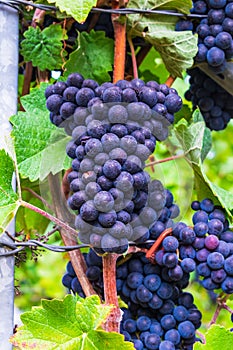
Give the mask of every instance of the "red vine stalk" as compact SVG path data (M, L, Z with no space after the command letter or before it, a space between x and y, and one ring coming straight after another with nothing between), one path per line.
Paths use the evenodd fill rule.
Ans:
M134 47L132 40L132 38L129 34L128 36L128 41L130 48L132 61L133 73L133 77L136 79L138 79L138 72L137 63Z
M164 239L166 237L171 234L173 230L172 228L168 228L163 231L155 242L152 246L147 252L146 255L146 259L147 257L150 261L152 259L156 251L158 250Z
M103 269L104 289L105 303L108 305L113 305L114 307L109 315L104 327L107 332L120 332L121 311L119 307L117 294L116 283L116 262L119 255L114 253L110 253L103 256Z
M173 86L172 85L176 79L177 78L170 75L166 81L165 84L169 87Z
M119 18L120 16L116 14L112 14L112 20L114 31L114 39L115 44L114 49L114 62L113 79L113 83L115 83L119 80L124 79L125 69L125 64L126 42L126 25L125 20L123 24L119 22ZM124 1L113 1L112 4L112 8L115 9L119 9L121 6L121 2L123 6L124 5Z
M153 45L147 45L145 46L140 48L140 49L136 55L136 59L137 69L143 61L145 57L146 57L152 46ZM128 70L128 74L131 75L133 74L133 67L130 67Z

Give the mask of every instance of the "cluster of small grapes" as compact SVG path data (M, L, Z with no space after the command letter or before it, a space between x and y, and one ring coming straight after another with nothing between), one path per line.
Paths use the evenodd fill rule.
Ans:
M195 68L188 71L188 73L190 76L190 86L189 90L185 94L185 98L190 101L192 101L194 108L199 107L204 119L207 126L212 130L217 130L215 131L223 130L227 125L230 120L233 116L233 96L231 95L203 72L199 68Z
M187 30L193 30L193 32L198 34L198 52L195 58L196 63L204 62L208 63L209 67L213 69L215 73L219 73L223 72L226 66L226 60L233 58L233 4L231 0L193 0L193 7L190 13L197 14L207 15L207 18L202 19L196 27L191 21L182 20L177 22L176 27L176 31Z
M192 294L182 291L189 284L189 272L182 275L168 273L173 269L167 267L168 260L167 257L169 253L172 257L173 252L169 251L164 254L164 260L165 264L161 263L156 265L149 262L142 253L137 253L129 260L117 268L117 286L119 294L123 301L127 302L128 308L124 313L121 325L121 333L125 335L125 340L133 342L136 350L149 349L158 349L162 350L173 349L192 349L192 345L196 341L195 330L201 326L201 313L194 304ZM174 242L170 240L171 245L165 237L165 245L170 247ZM166 237L173 238L178 242L175 237Z
M172 280L165 265L162 266L153 264L141 253L136 253L133 257L126 261L120 257L117 263L117 292L128 305L127 309L121 309L124 313L121 323L121 332L124 336L126 341L130 341L134 343L134 347L138 350L145 349L158 349L162 350L185 349L192 349L192 345L196 341L195 332L200 326L201 322L201 314L193 302L192 294L182 291L183 288L187 287L189 278L188 273L186 273L186 278L177 278ZM102 265L102 258L97 255L91 248L88 254L84 254L88 268L86 274L96 292L104 298L103 288ZM67 271L62 280L63 285L70 290L82 297L85 297L83 291L70 261L67 265ZM164 247L173 245L175 243L171 240L175 237L166 237Z
M163 140L167 137L169 124L173 122L175 113L182 107L182 101L175 90L154 81L146 83L139 79L135 79L130 82L121 79L116 84L105 83L100 86L94 81L90 79L85 79L78 73L69 75L67 82L58 82L48 87L45 93L51 120L56 126L64 126L67 133L72 135L72 140L67 146L67 154L72 159L72 170L68 176L72 194L67 201L71 209L77 211L76 227L79 231L80 240L95 247L99 253L110 252L123 253L128 247L128 241L133 241L139 243L146 241L149 237L149 227L162 215L164 222L169 216L173 218L179 214L177 207L171 203L170 208L164 209L166 202L166 192L159 181L151 182L148 174L144 171L145 163L149 156L155 149L156 140Z
M92 284L93 287L97 294L103 297L104 293L103 286L102 261L102 258L95 253L91 248L88 253L83 253L84 258L87 265L86 275L89 280ZM62 280L62 284L70 291L71 291L75 294L76 293L83 298L85 298L85 295L83 291L80 283L77 277L73 267L71 261L68 261L66 268L66 272L63 276Z
M191 259L195 260L197 273L201 280L201 284L208 290L222 289L226 294L233 294L233 233L229 228L229 223L225 216L224 210L214 205L212 201L208 199L205 199L200 202L196 201L192 203L192 207L196 212L193 216L193 229L190 228L190 233L192 230L193 239L189 246L188 255Z

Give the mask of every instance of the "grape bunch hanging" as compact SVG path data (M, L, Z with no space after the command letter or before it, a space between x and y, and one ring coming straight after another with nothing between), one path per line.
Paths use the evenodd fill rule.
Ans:
M98 253L110 252L121 253L127 250L129 241L137 243L145 242L150 236L149 227L157 222L164 216L167 221L179 215L178 207L172 203L168 209L166 205L166 192L159 181L151 181L149 175L144 170L145 162L154 151L157 141L165 140L168 135L168 128L174 120L174 113L180 110L183 102L174 89L153 81L146 83L139 79L135 79L130 82L122 79L115 84L105 83L99 86L94 80L83 78L79 73L72 73L65 82L58 82L48 87L45 93L50 116L51 122L60 127L64 127L68 135L72 135L72 140L67 146L67 154L72 160L72 170L68 176L71 192L68 202L69 207L77 213L75 224L81 241L94 247Z
M190 12L194 14L207 16L200 21L196 20L179 20L176 24L176 31L190 30L198 36L198 52L194 59L195 63L195 68L187 71L190 76L190 87L186 94L186 98L192 102L194 108L199 107L207 126L212 130L218 131L225 129L233 115L232 105L233 101L233 96L227 92L224 88L220 87L217 83L198 68L199 64L207 63L209 68L216 74L222 74L226 68L226 63L232 59L233 55L233 4L231 0L193 0L193 7Z
M148 261L144 253L137 253L128 259L118 257L116 274L117 291L122 300L127 304L128 308L121 308L124 313L121 323L121 332L127 341L133 342L135 349L157 349L162 350L173 349L193 349L193 345L196 341L200 341L196 335L196 331L201 325L202 315L194 303L194 299L191 293L183 290L189 286L191 272L195 273L202 286L209 291L222 291L228 294L233 294L233 233L229 228L229 223L222 208L214 205L212 201L206 198L200 202L195 200L191 206L195 212L192 219L194 226L187 226L184 222L173 223L171 235L166 236ZM102 267L102 259L92 249L84 256L88 267L86 274L98 294L104 299ZM67 271L63 278L63 284L67 289L84 297L83 291L70 262L67 265ZM172 198L171 193L167 191L167 201ZM160 237L161 233L157 232L156 238Z

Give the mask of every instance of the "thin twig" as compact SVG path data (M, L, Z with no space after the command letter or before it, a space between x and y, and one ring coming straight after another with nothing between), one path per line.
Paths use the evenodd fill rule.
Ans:
M132 63L133 71L133 77L136 79L138 79L138 73L136 57L134 47L132 40L132 38L129 33L128 37L127 37L130 48L131 54Z
M32 62L27 62L25 67L24 76L24 80L22 92L22 96L29 94L30 90L30 85L32 77L33 69ZM22 105L20 105L20 110L23 111L24 111L24 109Z
M210 322L208 326L208 328L213 324L215 324L220 312L222 308L222 307L221 305L217 305L217 307Z
M233 314L233 310L226 304L225 303L221 306L228 311L232 314Z
M54 211L54 208L42 197L37 193L30 188L26 187L24 187L23 186L22 191L26 191L30 193L36 198L40 200L45 206L53 211Z
M73 237L77 237L77 231L70 226L68 224L54 216L43 210L29 203L22 200L20 202L21 206L22 206L31 210L37 213L38 213L56 224L67 231L69 234L75 236Z
M173 156L159 160L154 161L146 164L145 167L148 167L158 164L170 161L177 159L182 158L186 155L184 154L179 155Z
M156 251L158 250L164 239L166 237L172 233L173 229L172 228L168 228L163 231L155 242L152 246L147 252L146 255L146 259L147 257L150 261L154 256Z
M148 44L145 46L141 47L137 54L136 55L136 61L137 67L139 67L145 58L152 47L152 45ZM128 75L132 76L133 74L133 68L131 65L128 69Z
M202 344L206 344L206 338L205 337L200 331L196 330L196 333L200 338L202 342Z
M226 309L225 305L226 306L227 306L226 303L227 299L231 296L230 295L223 293L221 293L217 299L217 307L211 320L209 324L210 327L213 324L215 324L220 312L223 308Z

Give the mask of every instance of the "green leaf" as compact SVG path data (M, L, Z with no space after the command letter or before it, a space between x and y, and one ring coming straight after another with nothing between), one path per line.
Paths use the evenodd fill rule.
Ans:
M33 66L35 66L42 70L42 71L47 69L52 70L61 68L64 62L64 57L66 53L62 48L63 46L62 41L66 39L67 37L62 28L60 24L53 24L41 31L42 30L38 27L35 28L31 27L26 31L24 33L25 38L21 43L21 53L24 57L25 61L32 61Z
M206 344L201 344L200 342L196 342L194 346L194 350L232 350L233 334L231 331L221 326L217 325L212 325L209 329L206 334Z
M66 76L73 72L78 72L82 74L85 78L90 78L96 80L100 83L106 82L112 80L108 72L112 71L114 48L114 44L113 40L106 37L104 32L100 31L96 32L92 30L90 33L84 32L80 33L78 37L78 47L75 51L70 54L70 57L65 66L66 70L65 74Z
M131 8L150 9L150 10L157 9L163 9L176 10L180 12L188 14L189 13L191 8L192 8L192 1L190 0L129 0L128 7Z
M14 165L13 161L8 154L4 150L0 150L0 160L1 158L0 165L0 232L4 231L13 218L19 206L19 202L17 204L18 196L14 191L12 187L12 178L14 170Z
M205 173L204 167L200 164L199 166L195 165L193 165L193 169L195 174L195 186L197 193L199 199L201 200L205 198L209 198L211 199L217 204L224 208L231 219L233 218L233 194L216 185L208 179L208 178Z
M49 113L46 107L46 101L44 95L44 91L48 84L42 84L40 89L33 89L30 95L25 96L21 99L25 112L20 112L16 115L11 117L10 121L13 125L12 135L14 139L18 166L22 178L28 177L32 182L38 180L36 179L44 180L49 173L55 174L61 171L61 170L69 168L70 162L65 151L66 145L70 139L62 129L58 128L51 123L49 117Z
M197 52L197 36L193 35L191 31L187 31L175 32L175 25L178 19L176 16L171 16L157 14L153 15L137 14L135 15L128 15L127 23L129 28L130 35L143 37L146 41L153 45L160 54L168 71L174 76L182 77L182 72L193 65L193 58ZM189 13L189 10L192 6L192 1L183 1L179 0L169 1L160 0L154 1L135 1L133 0L129 2L128 7L132 7L142 9L166 9L177 10L184 13Z
M112 307L101 304L98 296L93 296L83 299L68 294L63 300L42 300L41 307L35 307L29 312L24 313L21 317L24 326L19 328L17 332L10 340L14 346L18 346L21 349L33 347L35 349L79 350L113 350L117 349L134 350L133 344L128 342L124 342L124 337L117 333L107 333L101 329L101 324L104 322L111 311Z
M72 16L76 21L80 22L84 22L90 11L92 7L96 5L96 0L80 0L76 1L70 0L56 0L58 1L52 0L48 0L48 3L55 3L55 5L59 8L61 12L66 12L67 14Z
M211 149L212 145L212 137L210 129L206 127L204 130L203 141L201 155L201 157L202 163ZM193 116L193 121L196 122L200 122L198 121L205 122L201 113L198 109L194 111Z
M202 162L202 160L208 151L209 147L208 142L204 139L208 138L208 130L205 135L206 130L205 123L201 122L193 123L189 126L186 120L182 119L175 127L175 132L176 136L182 147L184 151L186 159L190 165L193 169L195 177L195 188L197 192L198 199L209 198L213 200L217 204L224 208L231 218L233 215L233 194L219 187L210 181L206 175Z
M203 142L205 127L205 123L203 122L192 123L189 127L186 120L182 119L176 126L175 128L175 132L178 139L183 149L187 159L188 159L191 164L195 164L199 165L202 152L203 148Z

